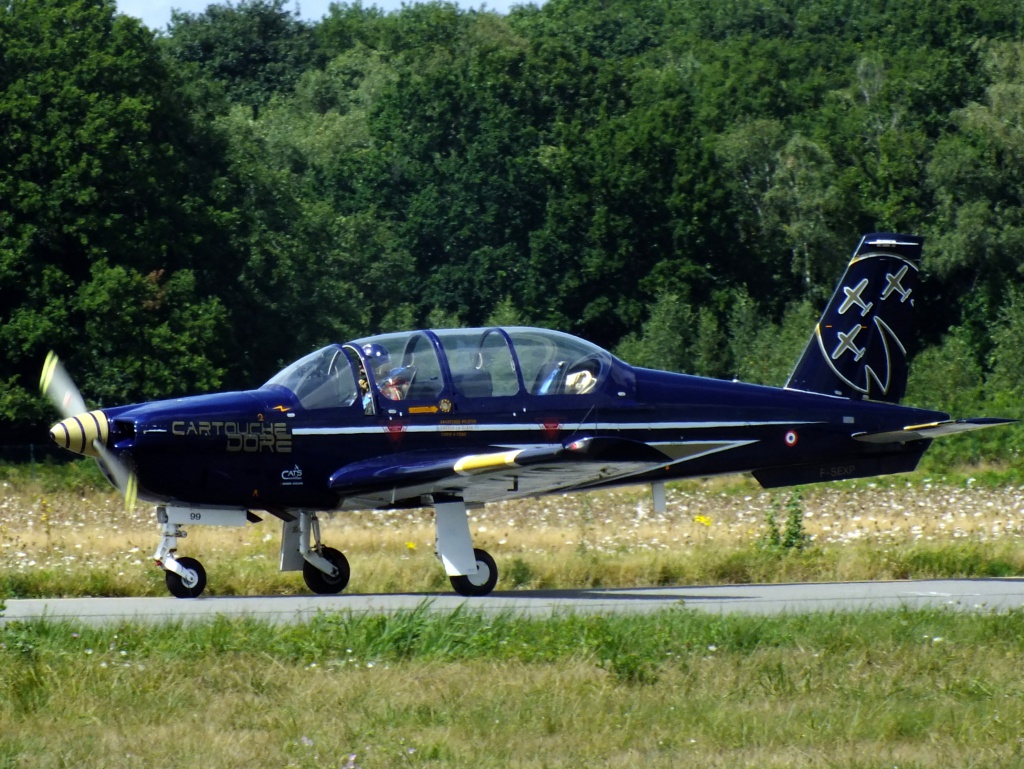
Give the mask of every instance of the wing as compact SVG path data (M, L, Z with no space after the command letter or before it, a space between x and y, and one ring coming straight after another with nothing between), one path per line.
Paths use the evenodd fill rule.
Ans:
M608 480L632 475L672 461L667 455L645 443L619 438L583 437L561 444L512 448L485 447L478 453L426 451L398 453L353 463L338 470L330 476L329 487L341 495L345 508L385 507L422 503L425 496L459 498L471 504L578 489Z
M857 433L852 436L855 440L871 443L904 443L917 440L931 439L947 435L981 429L1011 423L1017 420L993 418L975 418L971 419L951 420L906 426L899 430L868 433Z

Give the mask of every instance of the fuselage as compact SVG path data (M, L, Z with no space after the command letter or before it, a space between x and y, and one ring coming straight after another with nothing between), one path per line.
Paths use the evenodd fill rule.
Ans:
M765 485L834 480L911 469L928 443L871 445L853 440L854 433L883 431L947 418L946 414L894 405L630 367L599 348L572 349L588 359L595 383L585 392L573 392L564 383L545 392L530 374L544 364L520 362L517 343L536 345L537 337L505 334L510 366L504 393L494 394L459 385L473 372L457 363L441 332L416 332L431 355L436 376L422 396L393 400L382 395L381 382L370 381L368 396L360 397L357 382L366 372L358 351L368 342L331 346L318 354L336 352L336 364L324 381L336 376L339 386L324 398L324 383L316 379L319 395L303 399L303 386L284 376L256 390L193 397L106 409L112 447L137 474L142 499L277 510L294 508L322 510L367 506L365 497L348 498L331 488L331 477L346 467L378 458L385 464L397 455L410 467L439 455L471 455L516 448L558 447L580 437L617 440L604 473L599 458L593 472L580 473L573 488L581 489L753 471ZM459 492L468 504L567 490L563 479L539 469L515 484L477 484ZM426 483L417 497L376 495L371 506L410 506L439 490Z

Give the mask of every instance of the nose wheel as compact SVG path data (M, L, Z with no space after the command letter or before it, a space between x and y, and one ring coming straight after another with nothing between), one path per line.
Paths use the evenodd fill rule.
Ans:
M207 576L204 568L198 560L187 557L175 559L180 571L165 570L165 583L170 593L177 598L194 598L199 596L205 589L207 582Z
M165 583L169 592L176 598L195 598L202 594L207 584L207 576L204 568L200 562L194 558L177 556L177 540L187 536L180 524L169 521L166 508L160 507L156 512L162 528L162 540L154 556L155 563L165 571Z

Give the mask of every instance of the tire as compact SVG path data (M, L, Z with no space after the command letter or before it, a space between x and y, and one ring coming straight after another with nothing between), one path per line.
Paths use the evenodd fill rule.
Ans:
M170 593L177 598L195 598L201 595L207 585L207 576L204 568L198 560L187 557L176 559L181 567L195 574L195 580L185 580L178 574L169 570L165 570L165 583Z
M308 562L303 563L303 578L309 590L316 594L325 595L331 595L339 593L347 586L350 578L350 566L345 556L339 551L333 548L323 547L319 554L327 560L338 569L338 574L332 578Z
M449 577L451 584L456 593L468 597L481 597L490 594L496 586L499 574L495 561L485 550L474 548L474 553L478 567L478 574L470 576L462 575Z

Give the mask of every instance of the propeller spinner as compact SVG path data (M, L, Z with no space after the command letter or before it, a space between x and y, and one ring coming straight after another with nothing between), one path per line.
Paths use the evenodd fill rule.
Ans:
M110 431L108 417L100 410L88 411L83 398L56 354L51 351L47 356L40 379L40 391L48 397L65 418L50 429L50 438L61 447L80 454L95 457L108 476L124 497L126 510L131 512L137 500L137 479L125 464L107 446Z

